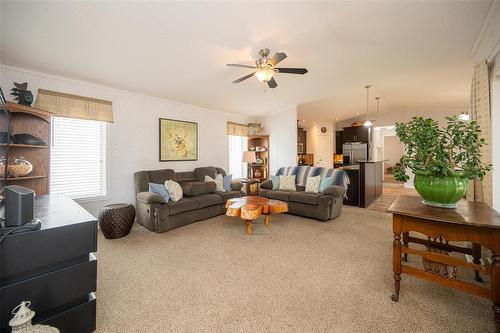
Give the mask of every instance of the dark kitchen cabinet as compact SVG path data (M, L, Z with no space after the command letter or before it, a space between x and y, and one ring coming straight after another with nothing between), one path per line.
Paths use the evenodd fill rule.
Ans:
M343 154L343 145L344 141L343 136L343 131L336 131L335 134L335 153L338 154Z
M344 127L343 136L343 141L346 142L368 142L369 140L369 129L363 126L357 126L355 127Z

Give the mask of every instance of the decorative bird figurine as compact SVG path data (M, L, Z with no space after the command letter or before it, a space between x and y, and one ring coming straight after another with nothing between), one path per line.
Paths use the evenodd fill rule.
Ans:
M27 90L28 84L29 83L25 82L21 84L14 82L15 87L11 89L11 91L10 95L15 96L17 97L14 100L18 101L18 104L29 106L33 103L33 95L31 91Z

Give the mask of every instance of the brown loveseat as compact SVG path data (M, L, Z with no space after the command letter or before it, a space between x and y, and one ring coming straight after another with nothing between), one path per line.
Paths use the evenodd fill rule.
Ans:
M225 213L225 204L228 199L242 196L242 184L234 180L231 184L231 191L221 192L215 192L215 182L204 182L205 175L215 178L216 174L227 175L223 169L214 167L203 167L187 172L176 172L171 169L166 169L135 172L134 177L136 196L137 222L150 230L160 233L198 221L210 218ZM183 198L176 202L170 201L166 204L163 197L157 193L149 192L149 183L163 184L167 180L173 180L179 183L183 190Z

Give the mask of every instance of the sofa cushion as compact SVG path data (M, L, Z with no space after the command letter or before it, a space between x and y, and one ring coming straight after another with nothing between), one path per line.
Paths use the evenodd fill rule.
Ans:
M219 205L223 203L222 197L216 194L204 194L193 198L194 201L195 199L198 203L198 208L202 208L215 205Z
M217 174L221 174L222 176L226 176L226 173L224 169L217 167L215 167L216 171Z
M302 186L306 186L307 180L310 177L315 177L321 175L322 171L323 171L323 167L299 166L298 166L296 174L296 184Z
M214 182L190 182L188 183L183 183L182 186L183 193L185 196L192 197L211 193L215 192L215 190L216 186Z
M231 190L234 191L240 191L243 186L243 185L240 181L236 180L232 180L230 186Z
M297 167L298 166L292 166L288 167L282 167L276 172L276 176L280 176L282 175L289 176L293 175L294 176L296 175Z
M162 184L149 183L149 192L151 192L159 194L164 198L166 204L170 199L169 193L168 192L164 185Z
M305 186L303 186L297 185L296 187L296 191L299 192L304 192L305 190Z
M320 186L321 176L317 175L319 176L309 177L307 179L305 191L307 192L318 193L319 191Z
M232 174L224 176L223 177L223 186L225 191L230 191L232 190L231 186L232 178Z
M295 191L296 190L295 177L296 176L279 176L279 190L291 190ZM274 186L273 184L273 188L274 190Z
M184 172L176 172L176 181L180 183L181 184L189 182L197 182L198 180L194 172L195 171L188 171Z
M149 178L149 182L153 183L162 184L166 182L164 181L171 180L176 181L176 175L174 170L172 169L163 169L159 170L154 170L148 171Z
M204 179L205 182L214 182L216 185L216 191L225 191L223 178L224 178L221 174L217 174L215 178L209 177L211 176L206 175Z
M290 195L290 201L295 202L313 205L317 205L319 201L320 194L316 193L304 192L292 192Z
M227 191L223 192L216 192L214 193L221 197L223 203L225 204L229 199L241 197L241 192L239 191Z
M214 167L208 166L210 167L202 167L196 168L194 169L194 173L197 179L202 182L205 180L205 176L208 176L214 179L215 179L217 173L217 169Z
M181 213L198 209L198 203L199 202L194 199L190 198L183 198L178 201L174 202L170 202L166 204L169 207L170 215L175 215Z
M274 199L282 201L288 202L290 197L290 194L294 192L295 191L287 190L268 190L265 196L271 199Z
M175 202L180 200L183 196L183 192L181 186L176 182L172 180L167 180L164 185L167 190L169 194L170 199Z
M260 188L263 189L271 189L273 188L273 184L272 179L268 179L266 180L260 184ZM278 177L276 176L271 176L274 177Z
M164 197L157 193L151 192L139 192L137 195L137 200L143 202L147 204L161 204L165 203L165 201Z

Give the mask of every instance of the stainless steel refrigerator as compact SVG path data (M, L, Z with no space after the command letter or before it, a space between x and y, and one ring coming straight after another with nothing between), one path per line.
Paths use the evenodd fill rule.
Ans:
M344 164L351 164L356 163L360 160L367 160L368 158L368 144L366 143L345 143L344 145L343 143L343 148Z

